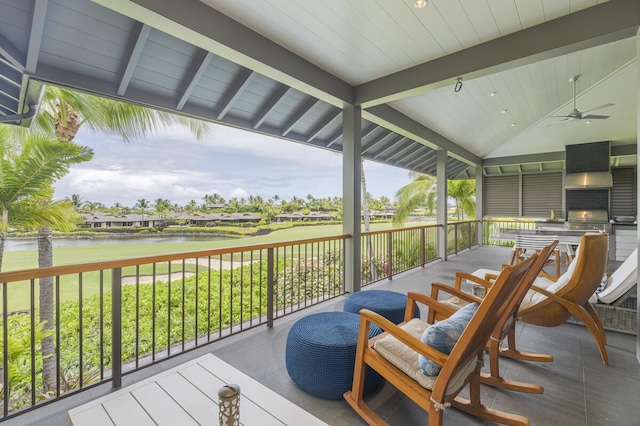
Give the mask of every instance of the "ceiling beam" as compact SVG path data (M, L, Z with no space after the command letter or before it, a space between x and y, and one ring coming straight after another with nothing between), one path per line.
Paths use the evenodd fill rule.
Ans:
M211 62L215 55L209 52L202 51L191 68L190 69L191 72L185 80L184 88L178 101L176 108L178 110L182 110L187 101Z
M137 27L134 31L126 60L126 64L124 67L117 92L118 96L124 96L128 87L138 62L142 54L143 49L151 31L151 27L145 24L139 24L138 22Z
M326 146L326 148L330 148L333 145L339 141L343 134L343 131L341 127L340 129L327 139L329 141Z
M282 132L282 136L286 136L293 128L297 124L305 117L308 115L313 108L322 103L322 101L318 99L309 99L305 104L291 119L288 124L284 127Z
M318 124L314 130L312 130L306 142L311 142L324 130L336 120L340 117L342 117L342 110L340 110L336 113L331 113L327 114L325 118Z
M355 103L365 108L383 104L419 94L426 91L454 84L457 77L463 77L463 82L502 71L586 49L592 47L635 36L640 24L640 2L636 0L611 0L481 44L371 81L355 87Z
M26 60L24 54L11 43L7 38L0 34L0 53L7 61L10 65L14 67L18 70L24 70Z
M25 62L25 71L30 74L34 74L36 72L43 34L47 8L48 6L48 0L36 0L34 6L27 55Z
M399 137L391 143L391 145L377 153L378 154L374 154L373 159L375 160L383 156L388 153L400 149L399 145L402 141L406 140L406 138L400 135L398 135ZM388 158L383 159L388 161Z
M387 161L391 161L404 154L408 151L411 150L415 150L419 149L415 146L420 144L418 144L413 142L414 141L409 141L409 144L404 148L386 159Z
M233 62L293 88L341 108L345 103L353 105L353 87L335 76L227 16L198 0L126 0L92 0L101 5L227 59Z
M265 105L262 109L258 115L257 119L253 125L253 129L259 128L272 112L283 102L287 95L295 90L282 84L277 90L267 101Z
M378 136L380 137L373 141L367 146L362 146L362 150L361 154L364 154L370 151L376 147L384 144L388 142L389 139L395 135L395 133L391 131L387 131L389 132Z
M238 78L236 82L232 87L228 89L228 95L223 104L217 115L217 120L222 120L223 118L238 99L241 95L246 89L252 81L256 74L255 72L248 70L244 70Z
M420 142L434 149L441 148L447 150L449 154L462 160L474 164L482 164L481 158L454 143L448 139L396 110L387 105L380 105L362 111L363 118L373 122L413 140Z
M481 166L485 167L509 165L525 164L530 163L537 163L557 161L564 161L565 157L565 151L556 151L554 152L536 154L512 156L491 158L484 159Z

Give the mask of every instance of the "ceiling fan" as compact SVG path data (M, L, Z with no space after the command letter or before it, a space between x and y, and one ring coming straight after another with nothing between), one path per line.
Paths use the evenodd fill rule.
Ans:
M567 115L563 116L552 116L550 117L563 118L562 122L563 121L579 120L586 119L590 120L595 119L606 119L611 116L599 115L590 114L594 111L610 107L614 105L613 103L606 104L584 111L579 111L576 106L576 83L580 75L576 75L568 80L573 83L573 111Z

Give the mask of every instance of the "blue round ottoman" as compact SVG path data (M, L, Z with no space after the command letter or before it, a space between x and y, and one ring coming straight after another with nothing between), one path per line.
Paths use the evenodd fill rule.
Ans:
M358 313L362 309L367 309L377 313L396 324L403 322L407 301L407 296L401 293L384 290L365 290L356 292L350 295L345 302L344 307L344 312ZM418 318L420 314L417 304L414 301L414 317Z
M315 396L326 399L338 400L343 398L343 394L352 388L358 334L360 322L360 315L344 312L325 312L310 315L299 320L293 325L289 332L286 344L286 365L287 371L293 381L303 390ZM364 388L364 394L370 393L378 389L385 381L379 374L367 367ZM383 331L373 323L370 328L369 338L374 337Z

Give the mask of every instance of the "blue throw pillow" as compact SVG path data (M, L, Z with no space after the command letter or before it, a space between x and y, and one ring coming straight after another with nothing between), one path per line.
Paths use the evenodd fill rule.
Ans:
M445 354L449 354L455 345L476 311L478 307L478 303L471 303L460 309L450 317L446 319L429 326L424 332L421 338L421 341ZM431 376L437 376L441 369L440 365L419 354L419 364L423 374Z

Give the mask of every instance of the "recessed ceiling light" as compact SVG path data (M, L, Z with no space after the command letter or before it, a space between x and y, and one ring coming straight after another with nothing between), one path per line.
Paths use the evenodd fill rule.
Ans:
M509 110L505 109L501 111L502 114L506 114L508 111Z
M495 96L497 93L497 91L494 91L490 93L489 96Z
M419 9L420 9L424 8L427 4L427 0L416 0L414 3L414 8Z
M589 121L586 121L586 124L591 124L591 121L587 120Z
M517 123L516 124L515 122L511 124L511 127L515 127Z

